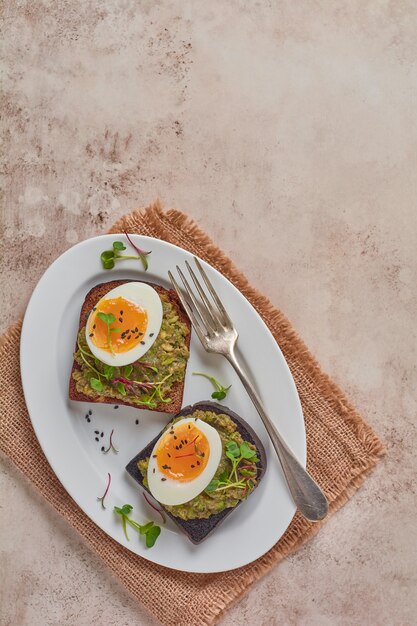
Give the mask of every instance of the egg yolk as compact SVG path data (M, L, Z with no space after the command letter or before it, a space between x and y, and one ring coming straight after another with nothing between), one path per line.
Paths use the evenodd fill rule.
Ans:
M89 336L95 346L110 353L108 325L105 321L100 318L99 313L110 314L115 318L109 325L111 346L114 353L123 353L131 349L144 340L148 322L147 312L140 307L136 303L121 297L102 299L93 310L88 330Z
M187 482L193 480L202 473L207 464L210 453L210 449L208 440L204 433L192 422L188 422L176 427L175 423L165 434L162 438L156 452L156 460L159 472L167 478L180 482Z

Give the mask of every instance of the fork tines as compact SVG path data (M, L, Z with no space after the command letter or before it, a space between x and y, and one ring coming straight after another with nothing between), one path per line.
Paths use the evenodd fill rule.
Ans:
M176 266L177 271L192 304L185 298L177 282L169 270L168 274L171 282L187 313L201 341L203 341L204 337L218 334L223 331L231 329L233 325L219 297L200 262L195 256L194 259L195 264L210 296L215 306L215 308L203 288L190 264L186 261L184 261L200 299L198 299L180 267Z

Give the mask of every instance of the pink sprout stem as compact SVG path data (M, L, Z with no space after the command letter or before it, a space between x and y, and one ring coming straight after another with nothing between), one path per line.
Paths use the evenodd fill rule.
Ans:
M156 507L148 498L145 492L143 490L142 494L144 497L149 506L159 513L163 521L163 523L166 523L166 518L162 510Z
M104 501L106 497L110 487L111 481L111 475L112 474L108 473L108 483L105 491L102 497L97 497L97 500L101 502L101 505L103 509L107 509L106 508L104 504Z
M139 255L143 255L146 256L150 254L152 252L150 251L145 251L137 247L133 242L126 231L124 231L124 233L128 240L130 244L136 251Z

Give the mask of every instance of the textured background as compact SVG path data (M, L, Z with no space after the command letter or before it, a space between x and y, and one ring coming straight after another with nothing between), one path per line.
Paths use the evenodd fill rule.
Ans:
M417 247L416 178L417 154L417 14L414 0L309 1L205 2L62 0L26 1L6 0L3 4L3 133L6 158L1 223L2 329L22 314L34 285L53 259L75 242L105 230L120 214L157 198L194 216L257 286L287 314L329 374L334 377L388 445L388 454L362 489L307 546L281 564L226 616L222 626L245 622L268 626L283 624L314 626L357 624L414 625L417 608L416 477ZM5 458L1 461L0 539L1 559L0 620L1 625L155 625L57 515L44 503Z

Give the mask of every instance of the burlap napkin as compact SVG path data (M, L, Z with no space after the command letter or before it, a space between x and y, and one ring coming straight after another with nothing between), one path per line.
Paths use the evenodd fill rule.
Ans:
M178 572L155 565L130 552L108 537L83 513L65 491L53 473L35 437L23 398L19 365L19 341L21 324L17 323L6 331L0 344L0 448L80 534L95 553L99 555L127 589L155 616L165 625L188 626L211 624L255 582L285 556L314 535L324 523L313 525L296 514L284 536L268 553L254 563L233 572L210 575L198 575ZM281 312L273 307L267 299L254 289L232 263L192 221L179 211L170 210L165 213L157 203L145 209L136 211L117 222L109 232L129 231L163 239L192 252L209 262L231 280L254 306L263 318L282 349L294 377L302 403L306 423L309 470L325 491L330 501L330 515L334 513L358 488L384 451L383 445L351 405L341 391L320 369L317 363Z

